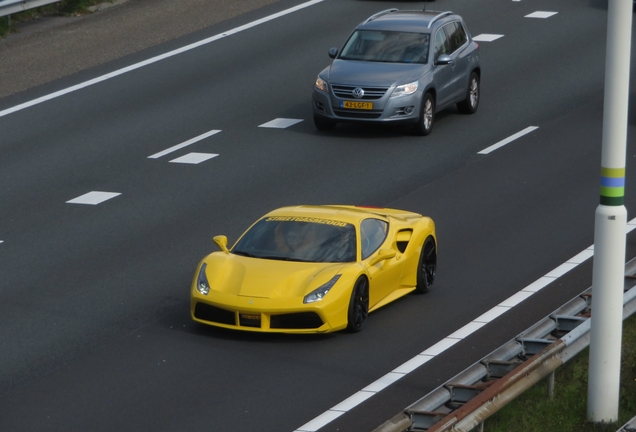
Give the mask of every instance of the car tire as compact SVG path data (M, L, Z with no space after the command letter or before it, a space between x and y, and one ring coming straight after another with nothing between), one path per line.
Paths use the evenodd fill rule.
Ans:
M369 287L368 280L364 277L360 277L356 282L352 291L347 317L348 318L347 331L353 333L360 332L366 323L368 317L369 301Z
M315 126L317 129L322 131L327 130L331 130L335 128L336 124L336 122L330 119L320 115L314 114L314 118L313 116Z
M418 263L416 292L422 294L427 293L435 280L437 257L435 239L431 236L426 238L426 239L423 245Z
M423 95L422 106L420 112L420 116L418 121L415 126L415 134L422 136L426 136L431 133L434 121L435 106L435 102L433 97L429 91Z
M460 112L466 114L474 114L477 110L479 105L480 93L480 77L476 72L472 72L470 76L469 81L466 98L462 101L457 104L457 106Z

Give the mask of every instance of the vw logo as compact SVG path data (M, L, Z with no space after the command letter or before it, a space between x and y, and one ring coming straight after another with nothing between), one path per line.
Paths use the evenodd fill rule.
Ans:
M248 304L252 305L250 304L253 304L253 299L250 299L248 303Z
M353 96L358 99L363 97L364 95L364 91L362 88L358 87L356 87L352 92Z

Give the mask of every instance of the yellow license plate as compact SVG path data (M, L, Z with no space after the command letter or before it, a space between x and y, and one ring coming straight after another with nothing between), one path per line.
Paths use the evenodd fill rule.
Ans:
M373 103L371 102L346 101L345 101L341 101L341 107L343 108L350 109L371 110L373 109Z

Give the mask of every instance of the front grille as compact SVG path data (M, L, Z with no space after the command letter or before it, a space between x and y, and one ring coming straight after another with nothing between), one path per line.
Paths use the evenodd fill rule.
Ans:
M233 312L203 303L197 303L195 307L194 314L195 317L202 320L207 321L223 324L232 325L236 325L235 313Z
M368 111L342 110L334 108L334 114L340 117L346 118L361 119L376 119L381 117L383 111Z
M312 329L322 327L323 322L319 315L313 312L303 312L299 313L295 313L276 315L272 315L270 319L270 328L283 329Z
M376 100L382 98L387 91L389 87L360 87L364 92L363 98L356 98L356 100ZM342 99L350 99L354 98L353 93L354 89L358 88L358 86L344 85L337 85L333 84L332 88L334 95Z

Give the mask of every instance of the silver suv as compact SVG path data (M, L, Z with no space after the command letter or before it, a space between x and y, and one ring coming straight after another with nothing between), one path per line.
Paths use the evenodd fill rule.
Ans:
M417 135L428 135L432 129L435 113L456 104L460 112L470 114L476 112L479 104L481 75L478 46L472 39L462 18L451 12L417 11L401 11L397 9L389 9L373 15L356 27L341 50L334 48L329 49L329 56L335 60L317 76L312 95L315 126L320 130L332 129L338 122L397 122L412 123Z

